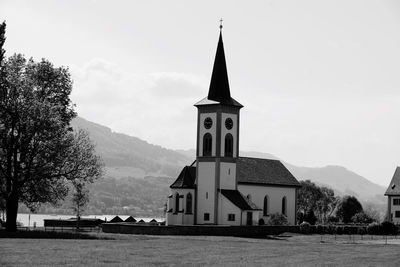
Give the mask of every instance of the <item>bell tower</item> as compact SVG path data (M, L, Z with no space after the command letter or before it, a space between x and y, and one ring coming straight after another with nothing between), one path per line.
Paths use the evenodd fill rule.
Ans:
M197 189L196 198L196 224L218 224L219 189L237 189L236 172L236 162L239 152L239 126L240 110L243 106L231 97L226 64L222 35L222 24L221 24L218 44L211 79L208 96L194 105L198 108L197 129L196 170Z

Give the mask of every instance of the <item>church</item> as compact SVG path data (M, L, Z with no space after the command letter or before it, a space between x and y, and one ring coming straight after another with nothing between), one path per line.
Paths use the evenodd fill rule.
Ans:
M285 215L290 225L296 224L296 216L297 190L300 186L299 182L279 160L243 157L239 157L239 133L241 104L231 97L222 36L222 24L221 27L208 95L194 105L198 109L197 124L197 137L196 160L189 166L185 166L177 178L170 187L171 193L168 197L166 219L166 225L257 225L267 223L271 214L276 213Z

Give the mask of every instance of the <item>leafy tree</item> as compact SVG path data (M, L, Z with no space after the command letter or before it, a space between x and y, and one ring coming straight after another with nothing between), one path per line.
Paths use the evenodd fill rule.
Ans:
M4 62L4 75L5 81L1 88L4 93L0 99L0 193L6 200L7 231L16 231L16 220L19 203L23 203L33 211L42 203L48 203L55 204L64 199L68 192L69 181L79 181L90 182L102 175L102 162L92 149L87 149L91 144L88 136L81 131L75 134L69 124L76 115L73 105L69 97L72 89L72 82L68 69L63 67L56 68L48 61L44 59L39 62L35 62L31 59L27 60L21 55L14 55Z
M298 191L298 210L304 213L310 209L314 210L316 208L316 204L318 200L322 198L322 193L319 187L314 183L309 180L305 180L307 181L300 181L301 187Z
M300 181L301 187L298 192L298 212L306 216L306 213L313 211L312 217L318 216L315 220L322 222L326 222L328 217L331 216L335 209L339 200L334 194L334 192L332 189L325 187L320 187L315 184L309 180L304 181ZM314 221L314 218L309 217L308 220ZM307 220L299 215L299 217L306 221Z
M318 216L319 221L324 223L326 222L328 217L331 216L336 207L339 202L339 198L335 197L334 192L332 189L325 187L319 187L320 192L321 192L320 197L317 201L316 204L316 208Z
M351 222L351 218L356 214L363 211L362 205L360 203L355 196L344 196L338 206L337 212L337 216L343 221L341 222L347 223Z
M364 213L371 218L372 218L372 220L376 222L380 222L381 220L381 216L379 212L374 206L370 204L366 204L363 209Z
M75 190L72 197L73 209L77 217L77 229L79 229L80 217L86 204L89 202L89 191L86 187L85 189L85 184L78 180L79 181L74 181L73 184Z

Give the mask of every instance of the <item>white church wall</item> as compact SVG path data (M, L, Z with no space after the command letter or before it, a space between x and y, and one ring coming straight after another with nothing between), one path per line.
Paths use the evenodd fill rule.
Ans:
M238 130L237 132L238 123L237 118L239 117L235 114L225 113L221 113L221 124L222 122L221 129L221 142L220 140L221 148L221 155L224 156L225 148L225 137L227 133L228 133L232 134L233 138L233 157L237 157L237 136ZM233 122L233 126L232 129L228 130L225 126L225 121L227 118L231 118Z
M286 214L288 221L291 225L295 225L295 219L296 211L295 213L296 201L296 188L287 187L269 186L256 185L238 184L238 189L244 196L251 195L251 201L255 204L261 209L263 210L264 198L267 194L269 198L269 207L268 212L269 214L282 212L282 198L286 196ZM263 212L261 210L260 214L260 218L263 218L266 223L270 216L263 216Z
M172 212L168 212L166 218L166 225L193 225L194 223L195 198L195 193L194 189L172 189L171 192L172 197L168 199L167 211L172 210ZM187 198L189 192L192 196L192 214L187 214L188 207L187 206ZM176 200L177 192L180 196L184 196L179 198L179 210L184 212L177 212L175 205L176 205Z
M221 225L241 225L241 210L221 194L219 192L219 201L218 220L218 224ZM229 221L228 218L228 214L234 214L235 220L233 221Z
M212 136L212 156L216 156L216 130L217 124L216 126L217 121L216 117L216 113L202 113L200 114L199 129L199 141L198 139L199 145L199 156L203 156L203 137L206 133L210 133ZM206 129L204 126L204 120L209 116L212 120L212 125L210 129Z
M236 165L235 163L231 163L221 162L220 165L220 188L223 189L230 189L235 190L236 188Z
M197 162L197 170L198 174L197 181L197 224L210 224L214 223L215 201L216 190L215 179L215 162ZM209 220L204 220L204 213L209 213Z

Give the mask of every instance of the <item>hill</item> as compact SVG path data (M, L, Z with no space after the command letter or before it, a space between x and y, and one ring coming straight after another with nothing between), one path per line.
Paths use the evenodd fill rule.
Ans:
M179 170L183 165L192 163L188 157L175 151L167 149L157 145L150 144L136 137L129 136L125 134L113 132L110 128L88 121L79 117L73 120L72 125L74 129L83 129L87 131L96 145L96 150L102 157L105 163L107 171L107 175L114 178L131 177L142 178L149 175L154 176L169 176L173 177L177 175Z

